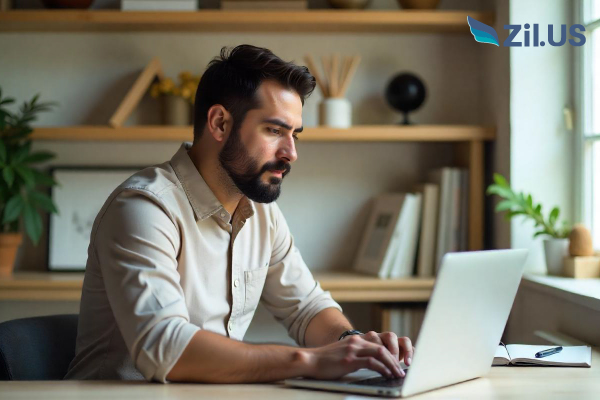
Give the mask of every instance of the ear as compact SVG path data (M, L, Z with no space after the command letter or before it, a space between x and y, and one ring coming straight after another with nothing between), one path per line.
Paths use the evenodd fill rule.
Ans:
M221 104L215 104L209 108L207 115L207 121L206 128L208 132L216 141L221 142L227 139L229 132L231 129L233 120L231 115Z

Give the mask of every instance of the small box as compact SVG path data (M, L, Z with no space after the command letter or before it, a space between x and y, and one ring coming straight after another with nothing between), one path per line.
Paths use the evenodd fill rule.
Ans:
M575 278L600 278L600 257L596 256L589 256L587 257L577 256L575 257L565 257L564 264L564 276Z
M0 11L8 11L12 9L13 8L12 1L13 0L0 0Z

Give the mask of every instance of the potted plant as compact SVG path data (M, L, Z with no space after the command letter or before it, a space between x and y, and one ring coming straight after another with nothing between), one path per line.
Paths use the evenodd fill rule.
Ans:
M543 216L541 204L536 204L530 194L518 193L512 190L505 178L499 174L494 174L494 183L488 187L487 191L488 195L495 194L504 199L496 205L496 212L506 211L505 218L509 220L514 217L521 215L533 221L537 230L533 237L544 236L549 237L544 240L544 248L548 273L554 275L561 275L563 269L564 257L568 255L569 240L568 239L571 229L570 225L564 220L560 225L558 222L560 211L558 207L554 207L547 216L547 218Z
M165 78L153 84L150 89L150 95L154 98L159 98L163 100L163 120L166 125L181 125L186 126L191 124L192 108L194 104L196 91L201 77L193 75L188 71L184 71L178 74L179 81L177 85L171 78Z
M0 87L0 275L8 275L12 273L15 257L23 238L20 232L20 222L22 221L27 235L37 246L42 232L42 219L39 213L40 209L54 214L58 212L50 197L41 191L35 190L37 186L53 186L57 184L50 176L33 168L35 164L49 160L56 156L52 153L40 151L35 153L30 150L32 142L29 136L33 130L29 124L36 119L36 113L50 110L51 106L55 104L50 102L38 103L39 93L29 102L24 102L18 113L12 113L5 107L15 102L14 98L3 98Z

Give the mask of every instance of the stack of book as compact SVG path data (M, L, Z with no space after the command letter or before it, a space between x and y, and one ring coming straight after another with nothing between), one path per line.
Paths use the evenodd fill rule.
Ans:
M227 10L303 10L308 8L308 0L221 0L221 8Z
M121 0L121 9L124 11L196 11L198 8L198 0Z
M373 201L373 208L354 263L354 270L383 278L400 278L413 276L426 277L434 277L444 255L448 252L466 251L468 247L468 171L456 168L443 168L432 172L428 183L419 186L415 193L390 193L377 196Z

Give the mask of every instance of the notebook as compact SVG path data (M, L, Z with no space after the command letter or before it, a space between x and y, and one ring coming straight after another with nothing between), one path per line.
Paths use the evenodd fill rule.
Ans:
M591 348L588 346L564 346L561 352L542 358L536 358L535 354L540 351L555 347L551 345L529 345L513 344L504 346L500 345L497 349L493 361L493 366L509 365L528 366L553 366L576 367L591 367Z

